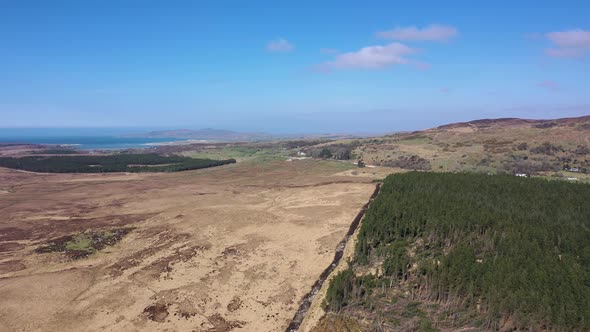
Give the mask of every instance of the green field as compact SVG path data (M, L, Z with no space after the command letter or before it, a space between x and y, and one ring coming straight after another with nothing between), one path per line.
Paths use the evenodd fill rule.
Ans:
M225 147L208 149L202 149L195 151L189 151L183 152L183 155L188 157L195 158L218 159L234 159L240 161L246 161L265 162L275 160L284 160L287 156L287 152L285 149L277 148L262 148L247 146L229 146Z

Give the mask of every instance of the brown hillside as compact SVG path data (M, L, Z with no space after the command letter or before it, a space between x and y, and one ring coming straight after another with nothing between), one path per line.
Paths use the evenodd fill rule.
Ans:
M335 153L347 146L352 150L351 155L352 159L361 159L368 165L376 165L394 167L411 170L446 172L470 171L492 173L523 173L533 175L559 177L576 181L584 181L588 178L585 174L590 170L590 116L545 120L535 120L511 118L486 119L450 124L430 129L408 133L402 133L354 141L340 141L324 144L322 148L332 146ZM573 174L565 170L574 170Z

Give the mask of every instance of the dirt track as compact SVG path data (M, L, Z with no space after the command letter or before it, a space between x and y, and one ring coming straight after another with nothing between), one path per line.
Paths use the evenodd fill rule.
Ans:
M169 174L55 175L23 173L0 169L0 190L7 191L0 196L0 325L12 330L121 331L152 330L193 331L279 331L285 329L298 307L298 303L332 259L337 245L347 232L351 221L375 189L369 178L333 175L341 171L334 163L309 161L278 162L267 165L245 163L204 170ZM120 242L86 258L72 261L60 253L38 254L32 251L49 239L91 229L110 229L124 226L137 227Z

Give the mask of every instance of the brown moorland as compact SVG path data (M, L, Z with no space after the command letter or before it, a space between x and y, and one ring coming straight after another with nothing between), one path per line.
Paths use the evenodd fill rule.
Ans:
M276 161L265 163L247 162L194 171L160 174L41 174L0 169L0 280L0 325L7 330L45 331L162 331L229 331L235 329L254 331L271 331L284 330L297 309L300 300L333 258L335 248L347 231L353 218L369 198L375 187L370 176L351 176L344 171L351 165L333 161L299 160L294 162ZM91 250L83 255L67 255L72 251Z

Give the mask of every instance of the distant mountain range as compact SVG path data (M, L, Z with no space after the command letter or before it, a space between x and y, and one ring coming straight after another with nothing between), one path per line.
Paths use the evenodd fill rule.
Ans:
M154 138L175 138L212 141L231 142L239 142L258 141L269 140L275 138L273 135L264 133L244 133L227 130L205 128L197 130L183 129L171 130L153 131L141 134L134 134L133 137Z

